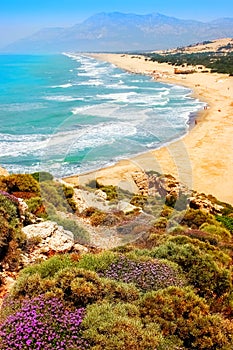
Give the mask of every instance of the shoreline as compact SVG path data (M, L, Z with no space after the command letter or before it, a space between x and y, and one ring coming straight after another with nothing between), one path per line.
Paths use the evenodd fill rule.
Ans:
M233 164L232 160L233 150L233 140L232 136L233 130L233 78L224 74L212 73L196 73L185 75L174 75L173 67L165 63L145 61L144 56L136 56L120 54L87 54L93 58L114 64L114 65L131 73L149 75L159 82L188 87L192 90L191 96L207 103L208 108L197 113L195 126L188 128L188 132L179 139L157 149L145 152L129 159L124 159L111 166L83 174L66 177L64 180L76 185L83 185L94 179L106 185L115 185L134 192L138 190L133 181L131 174L135 172L142 172L152 170L173 175L179 181L184 183L191 189L213 195L222 201L233 204L233 191L231 194L233 171Z

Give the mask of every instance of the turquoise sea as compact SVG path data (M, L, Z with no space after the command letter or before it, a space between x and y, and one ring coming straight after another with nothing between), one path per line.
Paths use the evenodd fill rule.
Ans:
M81 54L63 54L51 56L0 55L0 164L11 172L32 172L40 170L46 170L59 177L88 171L112 164L118 160L124 158L153 149L180 137L188 131L190 117L203 107L203 103L191 97L189 89L178 86L164 84L154 81L148 76L136 75L123 71L108 63L102 62Z

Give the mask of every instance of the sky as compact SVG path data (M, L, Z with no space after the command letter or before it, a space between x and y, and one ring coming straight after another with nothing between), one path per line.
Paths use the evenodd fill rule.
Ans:
M87 18L99 12L112 12L117 11L127 13L135 13L140 14L157 13L184 19L194 19L206 22L217 18L226 17L233 17L233 0L227 0L157 0L83 0L1 0L0 7L0 47L31 34L42 28L49 27L67 27L81 22Z

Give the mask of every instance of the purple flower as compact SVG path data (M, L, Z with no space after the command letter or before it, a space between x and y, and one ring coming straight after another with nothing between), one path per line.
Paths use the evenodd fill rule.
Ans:
M66 308L63 302L57 298L48 299L41 295L31 300L25 300L22 305L20 310L16 311L15 314L9 316L0 326L0 346L1 350L50 350L54 349L69 350L80 350L87 349L90 347L87 343L81 336L80 328L84 315L84 308L78 309L73 311Z

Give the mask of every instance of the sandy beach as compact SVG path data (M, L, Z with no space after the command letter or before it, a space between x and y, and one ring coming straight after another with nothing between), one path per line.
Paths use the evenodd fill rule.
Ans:
M113 166L83 175L68 177L66 181L76 184L84 184L93 179L97 179L100 183L120 186L133 192L137 190L132 178L132 173L139 171L155 170L161 173L169 173L188 186L196 191L214 195L220 200L233 204L233 164L232 160L233 150L233 78L223 74L212 73L174 74L174 67L164 63L160 64L146 60L143 56L137 56L117 54L95 54L91 56L100 60L107 61L130 72L138 74L148 74L158 81L189 87L193 90L193 96L207 103L208 108L201 111L197 117L195 126L182 138L162 148L139 155L131 159L123 160Z

